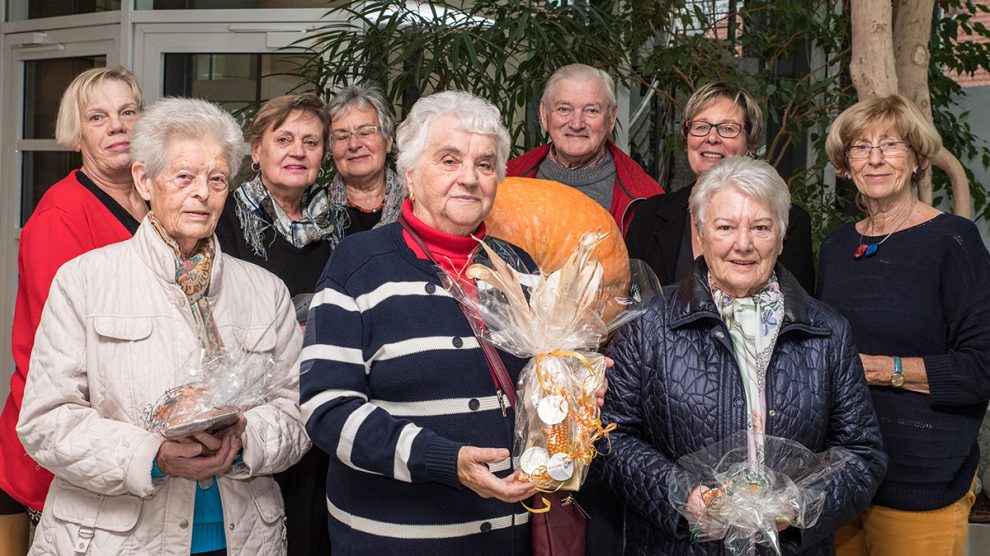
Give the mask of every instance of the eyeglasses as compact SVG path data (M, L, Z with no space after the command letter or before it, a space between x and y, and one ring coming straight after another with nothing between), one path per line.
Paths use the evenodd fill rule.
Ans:
M372 136L379 133L380 129L378 125L365 125L358 128L354 131L336 130L332 131L331 136L333 142L348 142L352 137L356 137L359 141L364 141L368 139Z
M744 129L749 132L749 126L736 123L736 122L727 121L716 124L698 120L689 120L684 123L684 127L690 135L698 137L707 137L712 129L714 128L719 136L724 139L731 139L737 137Z
M885 141L877 145L873 145L864 143L851 145L846 151L847 158L851 160L860 160L869 158L871 156L873 149L879 149L883 157L888 158L895 158L905 156L912 146L908 143L903 141Z

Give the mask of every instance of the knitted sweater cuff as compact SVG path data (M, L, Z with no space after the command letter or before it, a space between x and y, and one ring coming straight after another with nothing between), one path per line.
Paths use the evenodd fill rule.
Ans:
M425 456L425 467L429 480L460 489L464 487L458 482L457 469L458 454L462 444L447 439L436 435L427 448Z
M956 405L959 394L964 385L958 380L962 378L954 365L951 357L943 355L923 356L927 377L931 392L929 402L931 406L948 405Z

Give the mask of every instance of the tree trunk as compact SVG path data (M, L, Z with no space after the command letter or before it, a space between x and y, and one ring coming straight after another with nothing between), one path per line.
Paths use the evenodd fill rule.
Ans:
M892 23L892 5L889 1L869 0L851 0L851 17L852 37L850 69L851 79L860 100L875 95L885 96L898 92L898 80L893 52Z
M912 101L919 107L928 119L932 122L932 113L928 77L930 54L928 47L935 7L935 0L895 0L893 35L895 64L900 94ZM950 179L953 199L953 212L967 218L971 218L969 183L962 165L954 155L943 148L932 161L933 165L946 172ZM929 171L919 182L919 197L929 205L933 203L932 175Z

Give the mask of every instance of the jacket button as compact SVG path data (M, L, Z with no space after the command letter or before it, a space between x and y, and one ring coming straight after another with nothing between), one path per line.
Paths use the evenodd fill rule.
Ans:
M480 528L481 532L486 533L491 531L492 527L491 523L486 521L481 524Z
M180 521L179 526L180 528L184 529L188 528L189 524L188 520L184 519Z
M740 407L744 404L743 403L741 398L737 398L733 400L733 405L736 407Z
M480 407L480 403L478 399L471 399L468 404L470 409L473 411L477 411Z
M434 294L436 290L436 285L432 283L427 283L425 287L425 289L426 293L430 294Z
M714 332L714 334L715 336L720 339L724 338L724 333L720 330L718 330Z
M235 524L232 522L231 522L228 527L230 531L233 531L235 528Z
M769 413L770 416L772 417L776 415L776 411L774 410L770 410Z
M459 348L463 346L463 339L459 337L456 336L452 338L452 343L454 347Z

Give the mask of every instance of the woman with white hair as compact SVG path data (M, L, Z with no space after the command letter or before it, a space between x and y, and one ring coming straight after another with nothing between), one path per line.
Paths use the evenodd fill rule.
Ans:
M55 476L30 554L284 554L285 546L282 500L271 474L296 462L308 446L293 388L275 391L269 402L246 411L228 427L172 440L146 428L142 414L166 391L191 380L182 367L192 354L243 350L272 357L278 374L294 373L302 339L285 286L272 275L256 266L222 255L213 232L227 196L228 178L235 174L245 151L242 133L232 117L206 101L171 98L150 107L137 126L131 144L134 184L151 209L132 239L88 253L65 264L56 274L38 332L17 431L28 453Z
M331 256L310 311L301 380L301 404L306 427L315 445L331 455L326 485L330 535L334 554L445 554L500 555L529 553L529 515L517 502L533 494L531 484L515 480L516 468L510 457L515 416L503 397L505 380L515 382L525 361L492 349L488 359L456 301L442 287L439 271L459 280L479 249L476 237L514 251L534 268L529 257L517 248L486 236L483 220L492 207L498 182L503 180L510 139L496 107L467 93L450 91L419 99L397 132L398 168L410 192L398 222L344 239Z
M703 253L690 273L655 299L650 310L628 325L609 346L608 353L615 361L602 420L618 424L610 437L612 453L597 460L607 481L626 501L626 554L708 555L726 553L721 542L698 543L681 511L696 516L719 493L697 486L685 508L675 508L668 500L668 479L686 474L677 460L744 430L753 446L762 446L767 435L789 439L816 453L832 448L844 451L847 464L827 480L823 510L815 526L799 529L778 522L782 554L834 554L833 532L865 508L883 477L887 459L882 449L877 421L847 321L832 309L810 296L778 261L791 204L786 185L770 164L744 157L733 157L700 175L690 197L690 211ZM753 460L764 464L762 450L754 449Z

